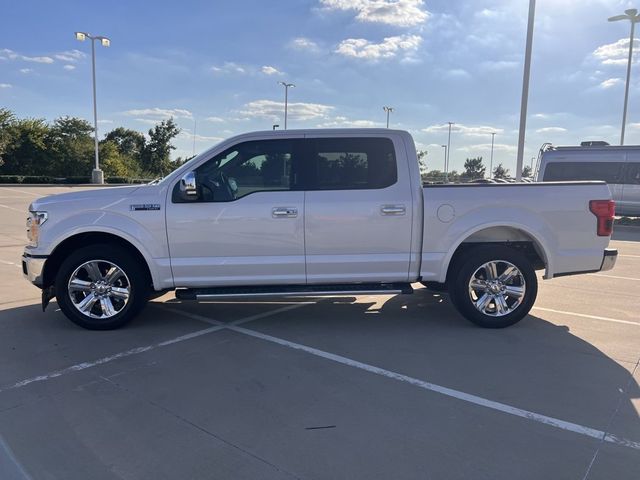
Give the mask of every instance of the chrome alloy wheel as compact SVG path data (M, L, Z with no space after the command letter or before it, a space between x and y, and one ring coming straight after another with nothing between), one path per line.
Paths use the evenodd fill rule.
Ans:
M517 309L524 299L526 291L526 283L522 272L512 263L501 260L494 260L481 265L474 273L469 281L468 290L471 300L477 310L486 315L496 317L507 315Z
M112 262L104 260L90 260L77 267L70 277L68 284L68 295L76 309L84 315L97 319L108 319L119 313L128 303L131 291L131 283L123 270Z

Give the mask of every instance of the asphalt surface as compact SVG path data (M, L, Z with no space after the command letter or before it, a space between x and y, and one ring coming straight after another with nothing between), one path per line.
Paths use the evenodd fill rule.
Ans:
M70 190L64 187L0 187L0 479L432 479L640 479L640 228L618 228L612 246L619 249L618 265L613 271L541 282L537 304L528 317L513 327L495 331L478 329L455 313L446 295L420 288L411 296L366 296L295 300L181 303L170 294L156 300L127 328L109 332L88 332L70 323L53 304L42 314L38 290L21 277L20 257L25 240L26 207L36 196Z

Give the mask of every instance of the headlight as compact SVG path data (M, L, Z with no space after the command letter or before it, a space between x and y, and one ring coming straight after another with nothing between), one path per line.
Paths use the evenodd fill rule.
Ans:
M48 217L47 212L37 211L30 211L27 220L27 236L30 246L37 247L39 238L41 224L42 225L45 223Z

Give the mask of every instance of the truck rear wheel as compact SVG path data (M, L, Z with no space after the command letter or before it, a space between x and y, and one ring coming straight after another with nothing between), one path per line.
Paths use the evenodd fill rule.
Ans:
M103 245L92 245L79 249L64 260L56 276L55 286L57 301L62 311L71 321L84 328L94 330L107 330L121 327L134 318L147 302L149 294L149 281L143 268L129 252L115 246L102 244Z
M537 294L537 279L534 268L526 256L511 248L502 246L483 246L470 249L455 263L449 287L452 303L463 316L475 324L485 328L502 328L515 324L527 315L534 304Z

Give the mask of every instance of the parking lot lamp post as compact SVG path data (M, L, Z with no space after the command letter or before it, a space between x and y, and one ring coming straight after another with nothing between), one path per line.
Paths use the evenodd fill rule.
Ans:
M490 161L490 165L489 178L492 178L492 171L494 148L494 141L496 133L494 132L491 133L492 137L491 148Z
M92 173L92 183L99 184L104 184L104 179L103 173L99 166L99 146L98 135L97 112L96 87L95 58L95 41L99 40L102 46L106 47L110 47L110 39L103 36L94 36L84 32L75 32L75 36L78 41L84 41L87 39L91 39L92 56L93 103L94 125L95 160L95 164Z
M625 10L625 14L612 17L608 19L609 22L613 22L623 20L629 20L631 25L630 32L630 37L628 58L625 90L623 112L620 145L624 145L628 101L630 80L631 68L632 64L633 48L635 28L635 24L640 22L640 16L637 9L630 9Z
M389 128L389 121L390 113L394 111L394 108L392 107L387 106L383 106L383 109L386 113L386 128Z
M288 89L291 87L295 87L295 84L291 83L287 83L280 80L279 84L285 87L285 102L284 123L284 128L286 131L287 127L288 103Z
M456 123L452 122L448 122L448 138L447 147L445 151L445 182L448 183L448 174L449 164L450 150L451 132L452 126Z
M521 182L524 156L524 149L529 88L531 60L533 37L534 22L535 16L535 0L529 0L528 24L527 29L524 67L520 117L518 146L517 151L516 176L516 181Z
M444 148L444 168L446 172L447 158L447 145L442 145L440 146Z

